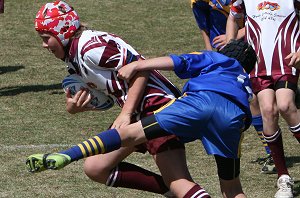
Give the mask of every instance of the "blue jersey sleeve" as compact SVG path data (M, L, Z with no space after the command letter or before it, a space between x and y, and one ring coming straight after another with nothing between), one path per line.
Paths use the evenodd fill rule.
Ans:
M173 54L169 56L173 59L174 67L174 71L179 78L184 79L196 77L200 75L202 70L213 63L213 61L209 55L208 57L206 53L192 53L194 54L189 54L175 55Z

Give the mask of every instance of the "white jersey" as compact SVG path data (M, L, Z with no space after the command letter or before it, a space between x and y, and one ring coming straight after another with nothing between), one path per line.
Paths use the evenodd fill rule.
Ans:
M297 14L299 1L289 0L276 0L272 1L250 0L233 0L230 14L237 18L242 18L246 13L246 38L249 43L252 44L258 56L258 63L255 69L251 73L250 77L277 75L289 74L296 75L297 71L295 68L291 68L287 66L290 60L285 60L285 57L291 53L299 51L300 47L300 37L299 17Z
M128 44L119 37L110 33L98 31L85 30L80 37L73 40L70 49L68 57L66 60L69 70L80 75L84 82L93 89L99 90L114 98L117 103L122 107L127 98L128 88L128 83L125 81L117 77L117 73L118 69L125 65L142 57ZM150 72L151 73L142 98L137 110L136 109L137 119L159 108L171 99L180 95L180 91L169 81L157 71Z

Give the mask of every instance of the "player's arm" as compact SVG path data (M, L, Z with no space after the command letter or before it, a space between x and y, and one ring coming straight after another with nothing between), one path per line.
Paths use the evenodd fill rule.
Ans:
M236 20L234 16L230 14L228 17L226 25L226 38L227 44L230 40L238 38L237 37L238 31L238 25Z
M137 71L154 70L173 70L178 77L182 79L192 78L199 75L203 69L212 64L214 61L208 53L194 52L195 53L177 55L173 54L169 56L150 59L145 60L141 61L137 61L129 64L120 69L118 75L119 77L128 81L132 78Z
M174 68L174 64L171 58L167 56L165 57L161 57L144 60L140 61L136 61L129 64L123 67L118 70L118 77L127 81L129 81L138 71L155 70L173 70Z
M112 125L112 128L119 128L127 125L131 123L131 118L141 100L143 96L144 90L148 81L149 73L148 71L145 71L141 72L137 72L135 76L133 78L129 83L129 90L128 90L126 102L124 104L120 113Z
M245 37L245 27L244 27L240 29L239 28L237 35L237 39L241 39Z
M238 33L239 28L240 28L238 24L242 22L244 22L245 14L246 16L245 7L243 1L233 0L231 2L232 4L229 15L227 19L226 28L226 36L227 44L230 40L234 39L238 39L242 38L245 34L245 28L241 29Z
M200 31L202 35L206 50L212 50L213 49L211 43L210 44L210 39L208 33L204 30L200 30Z

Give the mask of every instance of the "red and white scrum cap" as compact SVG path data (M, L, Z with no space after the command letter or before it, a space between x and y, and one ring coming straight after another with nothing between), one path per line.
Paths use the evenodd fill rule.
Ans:
M80 25L79 17L75 10L71 6L66 3L62 1L57 0L57 1L50 3L45 4L38 12L35 19L35 27L36 31L41 32L49 32L53 34L61 43L64 47L68 45L69 39L73 36Z

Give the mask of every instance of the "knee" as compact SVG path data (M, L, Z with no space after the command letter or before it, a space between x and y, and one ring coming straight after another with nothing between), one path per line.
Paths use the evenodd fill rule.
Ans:
M274 117L278 114L278 110L277 110L276 106L270 105L266 105L261 108L262 112L263 119L266 120L274 120Z
M295 112L297 111L296 107L293 107L293 105L289 103L281 103L277 105L278 107L278 111L279 109L280 114L284 116L285 115L289 115L290 113Z
M106 167L98 163L100 162L96 161L92 158L87 158L84 163L84 171L87 176L92 180L100 183L105 184L107 180L107 178L110 172Z

